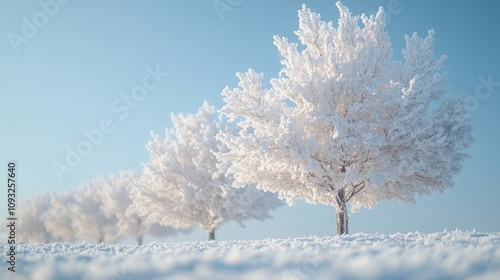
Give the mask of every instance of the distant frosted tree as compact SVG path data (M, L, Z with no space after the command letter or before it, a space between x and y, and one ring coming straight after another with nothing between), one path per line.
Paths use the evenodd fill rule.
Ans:
M48 199L49 206L47 210L42 214L40 218L43 222L44 226L51 235L55 241L71 242L77 240L76 232L73 226L73 221L74 217L71 210L70 206L74 204L75 200L73 190L69 190L52 193Z
M116 240L120 237L116 226L118 221L117 216L108 216L103 212L104 199L103 195L104 189L107 183L104 177L100 176L81 186L74 191L74 202L69 206L72 217L72 225L75 230L77 238L87 240L94 241L98 243L107 242L112 242Z
M116 222L117 238L124 238L131 237L136 239L138 245L142 244L144 235L149 234L158 237L163 237L169 235L173 235L177 233L173 228L164 226L157 224L147 223L144 218L140 217L132 202L130 195L132 187L140 175L131 170L129 171L122 171L117 174L113 174L104 179L101 189L103 202L100 208L108 219L112 219L116 218Z
M347 8L336 2L341 15L336 29L331 22L321 21L320 16L304 6L299 12L299 29L295 32L302 45L289 42L287 38L274 37L274 42L283 58L283 67L278 78L270 80L271 88L267 89L262 86L263 75L251 69L245 73L237 73L240 85L234 89L225 88L222 93L226 104L220 111L242 129L238 135L222 132L218 137L230 150L219 154L219 158L230 165L229 172L234 175L236 187L255 183L258 189L274 192L291 205L299 198L313 204L319 203L334 206L337 214L337 234L348 234L348 221L347 204L351 204L353 212L362 207L371 207L383 199L395 199L412 203L416 194L422 195L452 187L452 176L460 172L462 163L469 156L463 151L473 143L470 119L466 113L464 96L449 96L445 86L446 74L443 70L445 57L435 58L433 49L434 31L430 31L425 39L415 35L406 38L406 47L403 51L405 62L391 61L392 51L389 37L384 30L385 18L382 7L375 16L352 16Z
M53 193L45 193L28 199L20 205L17 213L18 221L18 240L32 242L51 242L56 241L73 242L80 239L92 240L98 242L110 242L129 237L135 238L138 244L142 244L143 235L148 234L158 237L177 234L179 232L172 228L155 223L148 223L140 217L134 206L130 197L130 192L139 175L132 171L123 171L115 175L113 174L106 178L98 177L83 185L79 188Z
M177 115L172 114L173 129L167 130L165 139L161 139L158 135L152 133L153 140L146 145L151 159L144 167L144 172L140 185L133 193L133 199L137 210L149 221L171 226L175 228L181 228L199 227L207 232L209 240L213 240L215 236L215 230L221 224L230 220L240 222L251 218L262 220L269 217L268 212L280 205L280 201L272 194L260 191L252 186L244 186L240 189L231 187L234 179L230 176L226 176L227 164L219 163L213 153L227 149L215 137L220 130L230 134L230 128L221 119L216 117L214 107L205 102L197 114Z
M43 222L40 218L49 208L50 200L50 193L42 193L42 194L29 198L18 205L16 213L17 220L16 235L17 242L41 242L48 243L54 239L49 231L47 231ZM7 227L3 226L3 231Z

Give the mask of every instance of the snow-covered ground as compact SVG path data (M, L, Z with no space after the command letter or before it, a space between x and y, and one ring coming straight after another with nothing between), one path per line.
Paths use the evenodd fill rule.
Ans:
M44 244L21 243L17 245L17 260L15 273L8 271L3 260L0 279L180 279L327 279L500 279L500 233L489 233L450 231L430 234L414 233L385 235L377 234L354 234L342 237L306 237L302 238L204 242L152 243L141 246L121 245L68 244L64 243ZM0 244L4 261L8 249L8 245L4 242Z

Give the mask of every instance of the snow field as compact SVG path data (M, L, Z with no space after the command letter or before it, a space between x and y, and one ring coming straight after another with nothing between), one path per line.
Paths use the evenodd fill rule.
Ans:
M305 279L500 279L500 233L487 233L455 231L445 232L431 234L415 233L385 235L360 233L341 237L306 237L302 238L200 242L152 243L140 246L133 245L77 244L60 243L44 244L21 243L16 246L17 256L16 272L12 273L5 268L0 273L0 279L123 279L127 280L152 279L272 279L292 280ZM8 244L1 242L0 247L4 257L8 249Z

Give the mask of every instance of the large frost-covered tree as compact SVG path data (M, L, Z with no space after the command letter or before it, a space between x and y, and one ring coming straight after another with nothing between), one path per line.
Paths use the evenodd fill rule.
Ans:
M337 1L340 16L337 27L323 21L305 6L299 11L299 29L295 32L302 46L275 35L274 42L283 58L279 77L270 80L270 89L262 86L263 75L251 69L245 73L237 73L239 84L235 89L224 88L222 94L226 103L221 112L241 128L240 134L221 133L218 137L230 150L218 154L219 158L230 165L228 172L234 176L236 187L255 183L259 189L274 192L291 205L299 198L313 204L320 203L334 206L337 214L337 234L348 234L348 202L354 212L361 207L371 207L383 199L395 199L412 203L415 196L443 190L453 185L452 176L460 172L462 163L468 156L464 150L472 144L471 122L466 113L464 96L447 95L446 74L443 70L445 57L436 58L433 51L434 31L430 30L426 38L421 38L416 34L406 38L406 46L403 52L404 62L392 61L392 50L388 34L384 31L385 17L382 7L375 16L352 16L347 8Z
M151 161L144 165L144 172L141 182L133 192L133 201L140 214L146 218L148 222L156 222L179 229L198 227L207 232L209 240L213 240L215 236L215 230L221 224L228 221L236 221L240 223L245 220L251 218L262 220L269 217L268 212L281 204L275 195L258 190L253 186L244 186L240 189L232 188L233 178L226 175L228 164L219 163L214 153L227 149L222 143L216 140L216 136L219 131L231 133L231 127L226 125L216 114L214 107L205 102L196 114L180 115L171 115L174 129L166 130L166 136L164 140L152 132L153 138L147 145Z

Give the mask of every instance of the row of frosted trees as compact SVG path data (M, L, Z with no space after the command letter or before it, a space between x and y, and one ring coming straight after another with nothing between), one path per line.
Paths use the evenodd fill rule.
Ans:
M320 203L335 207L338 234L348 234L348 204L354 211L362 207L372 207L381 200L395 199L405 202L414 202L415 195L430 194L453 186L453 176L459 173L468 154L464 151L473 143L472 127L465 96L448 94L443 56L436 58L434 54L434 31L429 31L427 37L406 36L406 46L402 52L405 62L393 61L390 39L385 30L385 17L382 7L375 16L352 16L348 9L338 2L340 16L337 28L304 6L299 12L299 29L295 32L302 46L275 35L274 42L283 58L279 77L269 80L270 88L263 88L263 75L251 69L245 73L237 73L239 83L236 89L225 88L222 93L225 104L219 111L222 116L216 116L214 108L205 103L195 115L172 115L173 128L166 131L165 140L153 133L153 139L147 146L151 157L140 177L131 188L130 196L135 213L145 225L160 225L180 229L196 226L206 230L211 240L218 225L229 220L240 222L248 218L265 219L268 211L280 205L274 194L291 205L300 198L312 204Z
M135 238L140 245L144 235L148 234L160 237L177 233L172 228L152 223L146 224L135 209L129 194L138 175L133 170L112 175L106 178L98 177L83 185L78 188L55 193L45 193L28 199L21 204L17 213L18 221L18 240L32 242L70 242L78 240L85 240L91 242L115 242L124 238Z
M140 245L145 234L161 237L189 231L196 226L207 232L209 240L215 240L215 230L224 222L235 221L241 225L247 219L263 220L270 217L268 212L282 204L274 194L255 189L255 185L248 185L241 188L234 188L232 176L226 175L228 166L217 160L216 153L225 151L224 145L215 138L220 131L230 132L231 128L216 116L214 107L205 102L196 114L181 115L172 115L173 128L166 131L165 140L153 133L153 138L147 145L151 160L145 164L141 174L131 171L123 172L107 177L98 177L76 189L55 193L46 193L30 199L20 205L18 214L19 226L19 240L34 242L69 241L82 240L97 242L115 242L123 238L135 238Z

